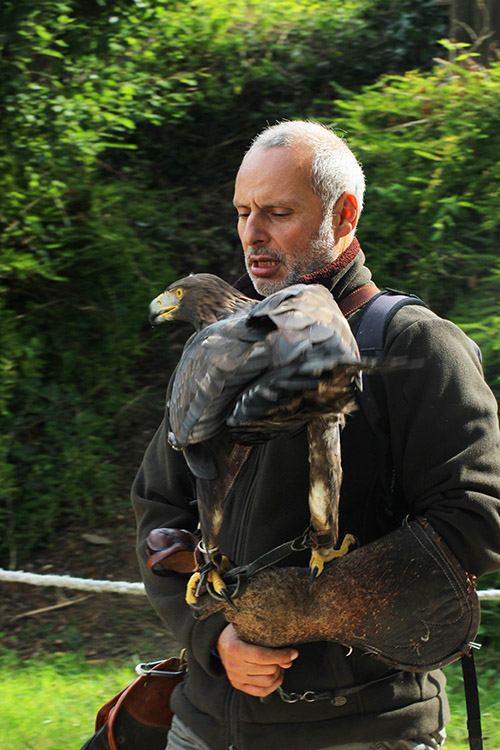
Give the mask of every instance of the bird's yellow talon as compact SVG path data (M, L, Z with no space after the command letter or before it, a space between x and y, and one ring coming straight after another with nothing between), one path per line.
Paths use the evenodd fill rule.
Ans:
M201 576L200 572L194 572L191 576L187 584L185 598L185 600L188 604L195 605L197 602L196 590L200 580Z
M321 550L313 550L310 557L309 566L311 570L311 576L314 571L314 577L318 577L322 573L324 566L325 560L321 553Z
M318 577L322 572L325 564L348 553L349 549L357 544L355 537L348 533L344 538L341 545L338 549L333 548L320 548L312 551L309 566L312 570L316 569L315 577Z
M226 590L226 586L221 576L217 571L213 570L208 573L208 580L211 584L213 588L218 595L222 595L222 592Z

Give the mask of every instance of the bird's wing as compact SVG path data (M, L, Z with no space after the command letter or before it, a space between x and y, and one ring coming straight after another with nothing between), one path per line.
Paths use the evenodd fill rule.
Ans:
M208 440L222 430L239 392L264 369L268 366L269 352L261 343L260 333L250 334L246 328L248 315L238 314L208 326L188 340L176 370L169 405L169 416L172 443L179 448Z
M239 438L244 437L245 429L250 435L253 430L262 438L261 432L267 430L270 438L280 429L304 422L316 415L341 413L353 399L351 383L357 379L361 367L357 344L346 320L326 288L318 285L309 286L297 285L289 288L289 295L278 301L274 307L270 304L275 296L270 297L252 311L250 319L257 319L264 314L278 327L267 335L267 344L270 350L271 366L242 391L228 420L228 424Z
M327 399L333 400L325 385L334 386L334 396L343 393L343 400L351 401L350 383L359 369L359 355L356 343L348 325L327 289L318 285L294 285L255 304L249 311L240 312L206 327L187 342L176 372L169 408L173 444L180 448L206 441L218 434L228 424L234 438L241 442L270 439L284 429L294 430L309 418L307 403L323 413ZM345 404L339 402L330 411L342 411Z

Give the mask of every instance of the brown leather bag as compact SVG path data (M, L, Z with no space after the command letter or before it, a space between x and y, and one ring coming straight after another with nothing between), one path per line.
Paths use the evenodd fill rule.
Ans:
M99 710L96 718L95 733L80 750L137 750L140 746L152 750L164 750L173 715L169 704L171 695L174 689L183 679L186 671L186 664L181 655L163 661L139 665L136 669L142 673L135 680L116 695Z

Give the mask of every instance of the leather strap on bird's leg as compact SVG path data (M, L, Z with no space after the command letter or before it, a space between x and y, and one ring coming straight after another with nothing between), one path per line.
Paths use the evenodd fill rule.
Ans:
M314 552L325 552L326 562L336 557L342 556L348 552L350 548L360 545L358 541L351 533L346 535L340 544L333 546L333 542L335 537L332 531L316 532L311 528L307 533L306 541L304 547L306 549L310 549Z
M327 565L308 596L307 592L309 572L307 568L267 568L249 579L237 602L238 611L202 596L198 616L204 617L220 609L245 641L271 647L279 647L321 640L332 641L364 651L392 667L409 671L426 671L448 664L470 650L479 626L479 604L475 588L475 579L464 571L450 550L424 518L411 522Z
M310 528L308 533L311 541L311 548L314 550L324 546L329 546L334 544L336 540L334 534L332 530L317 532L312 528Z

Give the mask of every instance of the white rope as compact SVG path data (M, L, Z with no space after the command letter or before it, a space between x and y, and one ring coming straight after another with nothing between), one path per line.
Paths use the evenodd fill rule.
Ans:
M500 600L500 590L488 589L483 590L479 590L478 592L478 597L482 600Z
M29 573L22 571L8 571L0 568L0 580L22 583L40 586L52 586L96 592L118 593L122 594L145 595L144 584L139 582L134 583L122 581L95 580L91 579L78 578L65 575L42 575Z
M28 573L23 571L11 571L0 569L0 580L42 586L52 586L97 592L118 593L122 594L145 595L144 583L136 582L112 581L77 578L65 575L44 575ZM478 597L483 600L500 600L500 590L487 589L478 591Z

